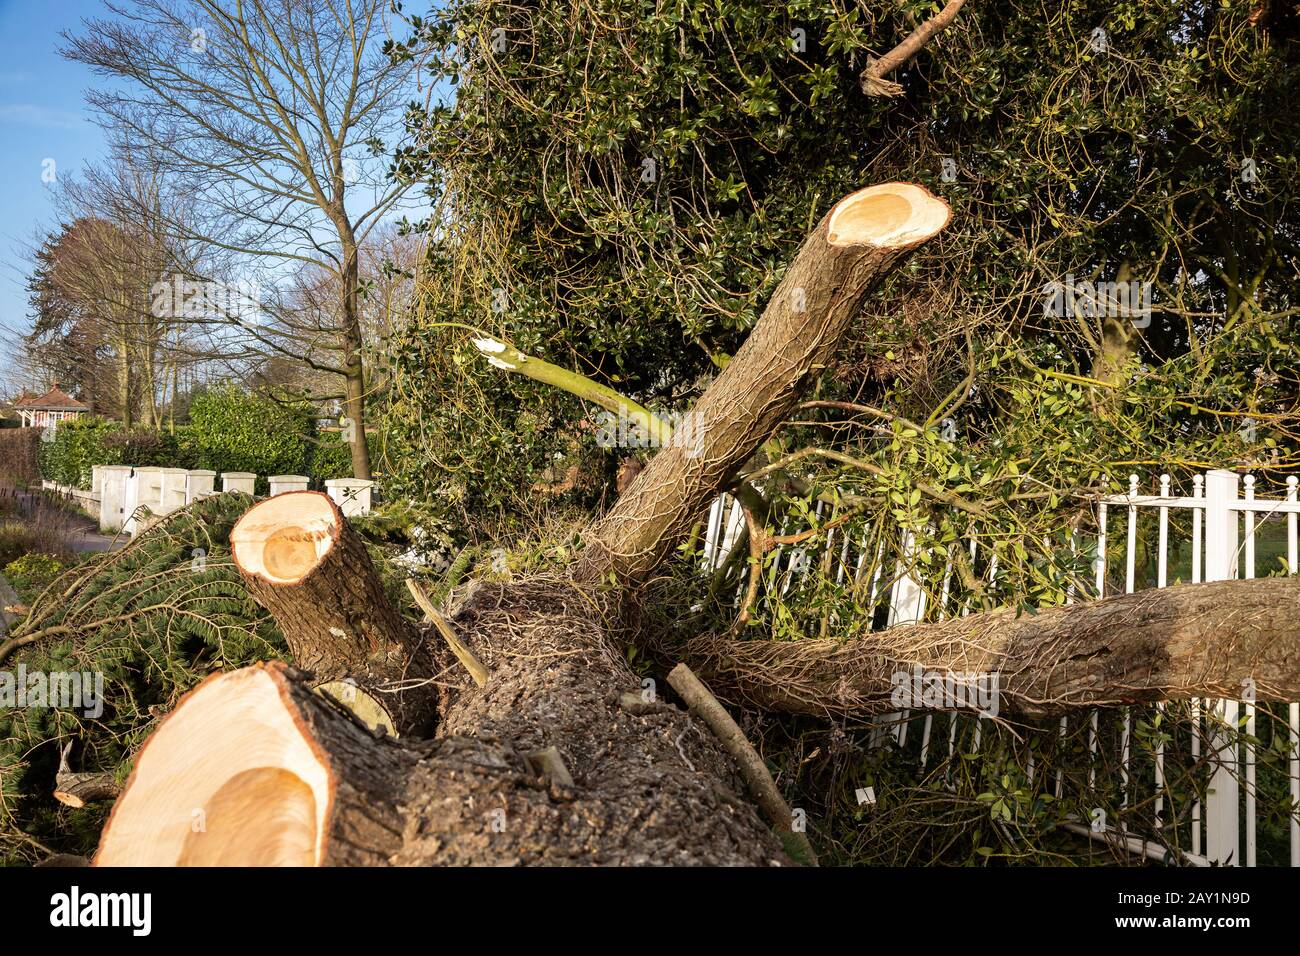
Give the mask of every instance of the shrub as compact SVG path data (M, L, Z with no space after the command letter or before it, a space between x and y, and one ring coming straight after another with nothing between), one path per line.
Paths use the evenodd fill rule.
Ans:
M57 424L50 440L40 441L40 472L42 477L59 484L85 488L90 488L93 464L120 463L108 460L105 445L106 439L121 428L121 424L91 416L84 416Z
M128 430L120 429L107 433L102 442L100 458L93 464L126 464L138 466L154 466L188 468L199 467L194 464L195 457L192 447L184 441L185 433L182 426L175 434L138 429Z
M336 432L314 434L307 408L282 405L226 384L194 396L190 409L191 421L167 433L141 428L126 429L119 423L88 416L58 424L51 441L39 441L40 429L30 429L27 444L39 447L40 476L63 485L90 488L94 464L111 464L210 469L219 472L241 471L259 474L259 492L266 492L266 476L277 474L303 474L313 477L318 485L331 478L352 476L350 449ZM378 450L374 434L369 436L373 461ZM5 459L19 462L21 455L17 450ZM25 482L38 478L34 465Z
M0 519L0 566L32 553L71 557L73 553L70 541L79 531L84 520L57 500L41 495L34 495L23 515Z
M240 390L231 385L223 385L195 396L190 409L190 424L181 437L181 446L192 467L222 471L244 471L258 474L263 484L266 476L278 474L304 474L308 461L308 433L311 425L305 409L286 406Z
M12 428L0 432L0 479L16 485L25 485L39 480L39 451L41 428Z
M29 553L10 562L3 567L4 575L25 603L29 603L45 589L64 568L64 563L54 555L35 553Z
M183 428L177 436L141 428L125 429L120 423L92 417L84 417L59 423L49 441L40 441L40 473L45 479L85 489L91 486L93 466L99 464L125 464L137 466L194 467L189 448L182 443Z

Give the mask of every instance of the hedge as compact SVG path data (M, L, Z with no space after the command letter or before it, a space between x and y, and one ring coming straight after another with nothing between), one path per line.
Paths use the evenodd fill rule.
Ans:
M190 407L190 423L184 439L196 463L193 467L222 471L242 471L258 474L262 484L266 476L280 474L308 474L308 436L314 428L306 408L288 407L239 390L230 385L222 385L195 396Z
M0 432L0 480L16 485L25 485L39 480L38 462L40 439L42 429L33 427L6 429Z
M40 473L45 479L81 488L90 488L93 464L128 464L141 466L194 467L192 457L182 445L181 436L135 428L127 430L120 423L91 416L85 416L58 423L50 440L40 442Z
M190 422L176 427L174 433L124 428L120 423L87 416L59 423L51 440L40 442L40 475L59 484L90 488L94 464L121 464L210 469L219 472L250 472L259 475L258 492L266 492L266 477L278 474L301 474L314 478L318 485L326 479L352 475L350 451L338 433L317 433L308 408L282 405L224 384L196 395L190 405Z

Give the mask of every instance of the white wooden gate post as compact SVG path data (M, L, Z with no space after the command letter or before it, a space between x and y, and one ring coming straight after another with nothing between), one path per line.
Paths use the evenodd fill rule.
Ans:
M1238 713L1238 701L1221 700L1214 703L1211 722L1217 714L1225 727L1212 729L1210 744L1216 755L1215 769L1210 780L1206 806L1206 855L1212 864L1240 866L1239 842L1236 728ZM1207 473L1205 484L1205 581L1231 580L1238 576L1238 513L1237 508L1239 478L1233 471L1215 470Z

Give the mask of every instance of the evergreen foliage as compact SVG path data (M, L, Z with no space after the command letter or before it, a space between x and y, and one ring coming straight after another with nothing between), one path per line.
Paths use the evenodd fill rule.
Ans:
M71 742L70 764L77 771L111 771L124 781L133 754L179 697L209 673L285 656L284 642L273 623L247 594L230 559L228 541L231 527L253 501L246 495L224 494L204 499L169 516L120 551L98 556L59 575L32 605L30 612L6 638L36 638L0 665L3 672L87 672L103 674L103 713L87 717L83 709L19 708L0 710L0 851L10 860L40 858L42 848L80 854L92 851L108 808L100 804L73 811L51 797L61 747Z
M652 9L622 0L506 4L458 0L415 22L409 49L429 53L455 94L425 115L430 131L398 155L402 170L425 178L439 205L422 308L393 344L387 427L393 488L432 498L472 527L537 509L537 489L574 463L594 479L572 485L583 504L597 502L618 457L640 451L597 448L590 411L570 396L488 366L469 343L469 326L592 377L657 410L685 410L744 338L808 230L836 199L861 185L895 179L921 182L953 205L953 224L876 297L811 397L882 408L895 417L815 409L778 435L777 450L819 446L851 451L877 470L803 462L794 470L822 491L834 487L889 503L884 512L923 526L932 499L910 500L920 483L981 501L1009 536L1059 528L1061 501L1141 469L1245 459L1278 477L1295 463L1300 341L1295 312L1297 137L1295 46L1286 28L1252 18L1253 2L1146 4L1075 2L1051 8L1016 0L971 6L899 75L903 96L873 99L859 90L859 72L934 10L934 3L686 2ZM1116 321L1080 301L1054 312L1046 287L1068 279L1152 282L1153 313L1142 322ZM1047 585L1006 580L1025 599Z

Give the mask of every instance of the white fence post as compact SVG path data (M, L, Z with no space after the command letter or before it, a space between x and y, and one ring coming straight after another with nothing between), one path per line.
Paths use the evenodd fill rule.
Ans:
M916 543L914 534L909 530L904 532L902 552L896 567L897 576L891 592L887 627L919 623L924 616L926 601L926 592L920 583L912 574L916 558Z
M1215 753L1215 765L1206 802L1206 857L1215 865L1240 865L1237 763L1237 733L1238 701L1221 700L1213 705L1210 746ZM1204 581L1232 580L1238 576L1238 475L1225 469L1207 472L1205 484L1205 548ZM1223 723L1223 727L1214 727L1216 715Z
M214 470L196 469L187 472L185 484L185 503L189 504L199 499L213 494L216 475Z
M903 534L902 549L896 568L896 579L891 591L887 622L887 627L911 625L921 622L925 612L927 595L922 585L913 574L916 562L916 542L914 532L906 529ZM909 711L889 713L880 718L880 723L886 728L893 727L896 741L900 747L904 745ZM955 711L950 719L957 720Z
M344 516L349 517L370 514L371 496L374 482L370 480L350 478L340 478L326 480L327 493L335 502Z
M136 469L132 468L126 477L124 485L120 530L128 534L132 534L132 517L140 499L140 488L141 478Z
M289 492L306 491L309 481L308 476L290 475L276 475L268 477L269 493L272 497Z
M146 508L150 515L159 515L162 509L163 483L162 468L155 466L137 467L128 481L124 514L123 530L133 537L139 532L141 523L145 516L136 514L141 507Z
M179 468L161 468L160 493L158 513L163 515L168 514L183 507L186 503L187 470Z
M253 495L257 475L253 473L235 472L223 472L221 476L223 493L238 492Z
M132 466L123 465L119 466L100 466L100 526L104 532L116 532L121 530L125 519L124 509L128 482L132 473Z

